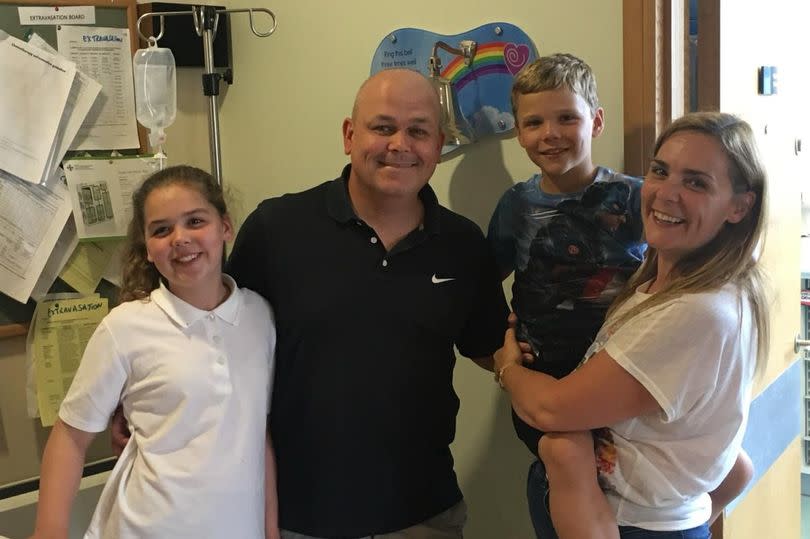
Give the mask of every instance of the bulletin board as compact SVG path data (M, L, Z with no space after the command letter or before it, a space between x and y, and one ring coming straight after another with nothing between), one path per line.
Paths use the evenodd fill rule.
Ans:
M25 412L24 390L26 375L22 361L11 361L7 359L23 357L25 353L25 341L20 338L2 340L8 337L26 334L35 306L33 299L24 305L0 293L0 379L3 385L0 394L0 499L36 490L42 453L50 428L43 428L37 419L30 419ZM23 6L60 7L65 6L92 6L96 7L94 27L129 28L130 47L132 54L138 47L136 0L59 0L52 2L37 0L0 0L0 29L14 37L24 40L31 29L53 46L57 46L56 29L55 25L21 26L17 8ZM111 468L113 463L109 433L105 432L95 438L88 450L84 476ZM114 286L103 279L97 291L103 296L114 300L117 292ZM147 149L145 129L138 125L138 141L141 149L130 151L145 154ZM57 279L52 292L71 291L67 285Z
M59 0L52 2L44 2L40 0L0 0L0 29L18 39L25 40L27 32L34 31L52 46L57 47L55 25L32 25L21 26L17 8L21 6L42 6L55 8L65 6L95 6L95 27L129 28L130 48L133 54L138 48L138 36L136 27L138 12L136 0ZM32 299L24 305L0 293L0 339L25 334L34 311L35 303ZM143 154L147 152L147 143L146 130L138 124L138 134L140 146L139 152ZM113 296L112 291L108 286L98 291L105 296ZM60 286L58 280L54 291L70 291L64 285ZM92 150L92 154L103 153Z

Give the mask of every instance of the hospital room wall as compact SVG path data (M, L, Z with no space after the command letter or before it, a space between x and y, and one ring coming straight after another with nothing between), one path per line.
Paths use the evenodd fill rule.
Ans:
M350 2L325 2L318 0L275 2L245 0L219 3L232 7L268 7L279 16L279 28L271 38L259 39L251 34L245 15L231 19L235 85L223 88L220 113L223 173L232 211L238 223L265 197L302 190L337 176L347 159L342 152L340 125L351 108L356 89L369 73L371 58L378 44L389 32L402 27L416 27L451 36L490 22L504 21L517 25L532 38L540 54L567 51L584 58L594 69L599 85L599 95L607 117L605 134L594 144L595 162L620 169L622 165L622 6L620 0L507 1L484 7L457 0L384 3L361 0ZM456 440L453 446L457 472L470 509L466 537L517 539L532 536L525 500L525 476L531 457L512 432L507 399L486 373L463 359L456 368L455 386L461 402ZM439 165L431 183L442 203L485 227L498 198L513 182L525 179L536 171L513 136L480 141ZM201 69L183 68L178 72L178 114L174 125L169 128L166 148L170 164L186 163L209 169L207 102L200 89ZM0 379L19 379L24 368L24 339L14 338L0 342ZM17 431L16 454L36 458L44 441L41 437ZM20 425L28 425L23 409L12 402L20 392L2 392L0 403L7 411L6 428L18 417Z
M623 150L622 59L622 5L620 1L578 0L567 2L535 1L507 1L492 6L452 0L442 2L415 0L405 3L300 1L296 2L269 2L246 0L231 3L231 7L266 7L278 14L279 28L271 38L261 40L251 34L245 18L232 19L235 82L222 101L221 115L224 179L232 194L232 207L238 222L264 198L305 189L337 176L348 158L343 154L340 126L350 112L355 91L369 73L372 55L382 39L397 28L414 27L451 35L499 20L517 25L532 38L540 55L568 51L585 59L596 72L601 102L606 110L606 131L594 146L595 162L621 169ZM486 373L462 359L455 372L455 386L461 402L456 440L453 446L457 472L469 507L468 538L524 538L532 535L525 500L525 477L531 457L512 432L507 399ZM443 204L484 227L500 195L516 181L523 180L536 171L513 136L480 141L439 165L430 183Z

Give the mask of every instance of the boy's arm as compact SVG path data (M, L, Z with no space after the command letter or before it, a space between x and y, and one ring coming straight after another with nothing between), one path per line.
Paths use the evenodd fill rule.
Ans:
M269 431L266 438L265 459L265 529L266 539L280 539L280 534L278 518L278 505L275 456Z
M632 239L635 241L644 241L643 230L643 226L641 216L641 199L640 201L641 183L643 182L643 178L639 178L637 182L635 182L631 188L630 203L630 210L632 229Z
M752 461L745 451L741 450L733 466L727 475L716 489L709 493L712 503L712 513L708 523L712 523L721 513L727 504L735 499L745 488L752 478L754 473L754 469Z
M95 435L72 427L57 419L47 442L43 458L34 538L68 538L71 507L77 491L82 474L86 450Z
M495 258L501 280L506 279L514 270L516 250L514 232L514 209L513 192L510 188L501 197L491 217L487 230L487 240Z

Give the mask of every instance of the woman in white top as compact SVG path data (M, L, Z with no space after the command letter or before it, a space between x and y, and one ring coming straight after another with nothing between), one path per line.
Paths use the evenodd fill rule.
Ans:
M642 217L649 249L645 261L613 304L604 325L579 368L561 381L522 367L527 345L515 341L513 330L508 330L504 347L495 356L495 368L516 412L529 424L549 433L539 442L549 484L550 515L560 538L634 537L643 538L709 538L708 524L714 508L709 493L717 489L734 465L740 453L755 372L765 365L768 333L763 277L755 253L763 238L766 178L749 124L725 113L693 113L676 120L659 138L642 189Z
M37 538L67 537L72 502L80 480L86 449L96 433L105 429L119 401L132 433L106 484L85 538L166 538L235 537L253 539L278 537L274 455L266 430L276 336L271 310L266 301L250 290L241 289L221 271L224 242L232 238L233 229L220 188L210 174L192 167L178 166L165 169L149 177L133 195L134 216L129 231L121 296L123 303L108 313L90 340L44 452L35 534Z

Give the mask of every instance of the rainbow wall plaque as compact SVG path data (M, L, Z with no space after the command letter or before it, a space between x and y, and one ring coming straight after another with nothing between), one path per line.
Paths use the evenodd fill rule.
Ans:
M370 73L374 74L385 69L399 67L417 70L429 77L428 62L435 43L440 40L457 49L461 40L474 40L478 45L471 65L467 66L462 58L439 48L438 53L442 65L441 76L449 81L455 93L456 103L462 116L457 123L464 123L464 130L472 135L473 141L495 134L510 132L514 127L514 118L511 111L510 94L513 79L520 69L537 58L537 52L533 43L521 29L509 23L495 22L455 35L444 35L414 28L403 28L391 32L381 41L373 56ZM458 146L445 146L443 154L453 150Z

